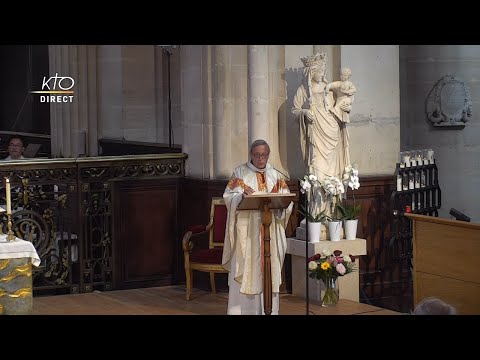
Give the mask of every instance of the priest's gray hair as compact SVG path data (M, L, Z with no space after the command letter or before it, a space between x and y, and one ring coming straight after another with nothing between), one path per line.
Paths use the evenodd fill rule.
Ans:
M452 305L448 304L442 300L434 297L427 297L418 303L418 304L413 312L414 315L456 315L457 313L456 309Z
M250 153L252 153L253 149L258 146L265 145L267 146L269 154L270 152L270 148L268 144L265 140L259 139L253 142L250 147Z

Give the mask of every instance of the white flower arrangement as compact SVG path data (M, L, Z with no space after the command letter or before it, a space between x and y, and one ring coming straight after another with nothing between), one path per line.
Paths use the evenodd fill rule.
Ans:
M308 211L303 204L301 206L299 212L306 217L308 217L309 222L322 222L324 218L324 214L320 210L321 199L321 195L320 191L322 186L315 174L309 174L304 176L303 180L300 180L300 184L301 188L300 190L302 194L306 194L308 205Z
M337 196L342 194L346 191L345 190L343 183L336 177L332 176L327 178L323 180L322 186L325 191L326 195L330 197Z
M345 192L345 188L341 180L335 176L331 176L324 179L322 183L322 187L324 190L329 203L330 203L330 208L331 212L328 217L330 221L338 221L343 219L337 215L337 205L341 200L341 195Z
M360 186L358 174L359 174L357 166L357 164L350 164L345 167L343 177L343 182L344 184L349 186L352 190L357 190Z
M348 220L352 220L357 219L361 211L361 205L355 205L355 197L354 192L360 187L358 167L357 164L350 164L345 167L343 177L343 183L352 189L353 206L349 205L344 207L340 204L339 207L344 219ZM345 200L346 198L346 190L345 192Z

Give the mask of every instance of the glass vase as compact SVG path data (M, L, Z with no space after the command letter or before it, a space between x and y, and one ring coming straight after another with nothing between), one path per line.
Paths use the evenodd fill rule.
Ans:
M338 302L339 298L339 291L337 279L332 277L329 277L324 280L322 280L323 284L321 292L322 306L325 307L329 307L336 306Z

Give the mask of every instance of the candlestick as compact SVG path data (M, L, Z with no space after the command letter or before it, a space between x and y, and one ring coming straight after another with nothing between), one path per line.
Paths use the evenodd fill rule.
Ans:
M7 215L10 215L11 213L11 190L9 178L6 178L6 197Z
M8 230L7 235L6 237L7 241L14 241L16 237L15 236L12 230L12 227L11 214L7 214L7 226Z

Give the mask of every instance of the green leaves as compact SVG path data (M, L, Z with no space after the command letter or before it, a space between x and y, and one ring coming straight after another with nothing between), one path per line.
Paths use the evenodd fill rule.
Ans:
M361 211L361 207L359 204L355 206L351 205L342 206L341 204L338 204L337 207L341 214L343 219L348 220L353 220L357 219Z
M308 212L303 204L300 205L299 213L306 217L306 219L307 217L309 222L323 222L326 220L328 220L328 217L323 211L316 215L313 215Z

